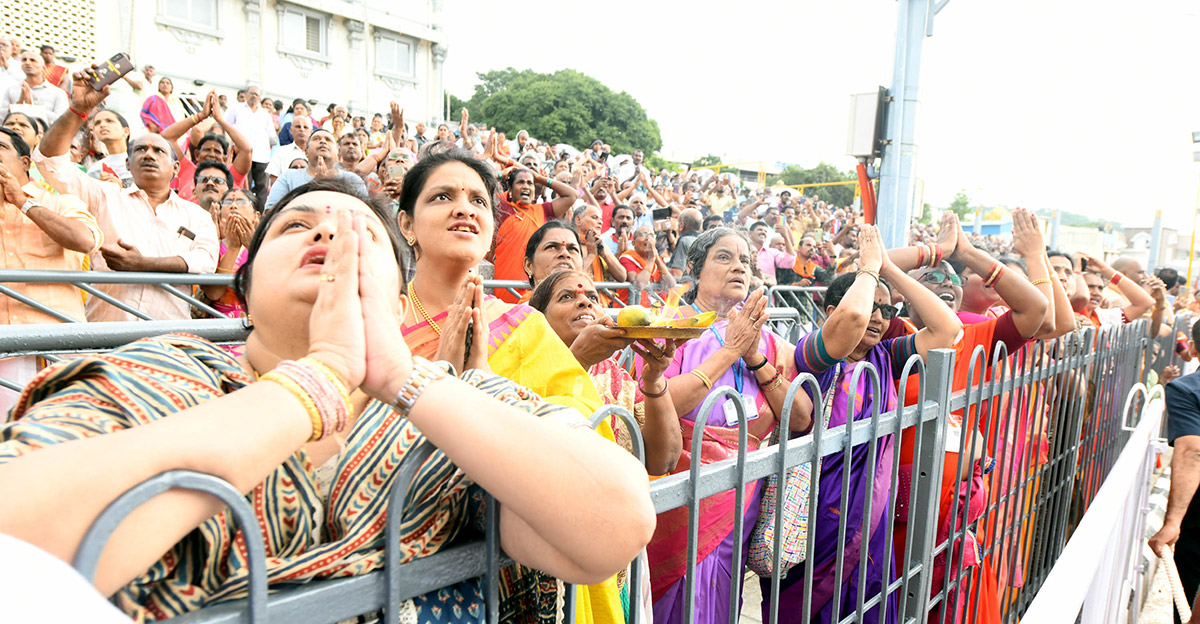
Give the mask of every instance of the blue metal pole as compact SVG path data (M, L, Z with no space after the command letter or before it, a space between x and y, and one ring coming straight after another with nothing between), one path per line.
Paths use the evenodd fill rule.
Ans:
M915 132L917 101L923 40L932 33L932 17L948 0L943 0L935 6L931 0L899 0L892 88L889 93L893 101L889 104L887 135L888 141L882 157L878 218L884 244L890 249L907 245L907 232L912 212L912 198L914 190L914 168L916 156Z
M1158 266L1158 261L1160 253L1161 238L1162 232L1162 209L1156 211L1152 229L1148 258L1146 268L1146 273L1153 273Z

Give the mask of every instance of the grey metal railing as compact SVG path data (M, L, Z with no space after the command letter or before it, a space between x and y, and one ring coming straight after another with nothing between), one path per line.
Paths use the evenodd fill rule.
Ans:
M877 461L883 444L898 445L901 433L913 435L912 488L906 500L900 497L898 480L899 454L893 455L884 525L888 558L892 557L897 504L903 506L908 532L904 557L886 568L878 592L866 593L865 549L856 561L837 553L834 578L842 578L846 566L860 566L853 612L840 613L841 587L835 595L833 621L859 621L874 608L894 609L909 621L970 621L970 614L960 612L977 605L984 566L965 565L967 531L976 534L984 556L1023 572L1021 587L1000 587L1003 621L1016 621L1041 584L1127 436L1121 402L1141 375L1147 347L1144 322L1027 346L1011 357L1000 347L988 363L978 350L969 363L973 386L954 393L954 352L934 350L924 362L913 356L900 377L900 397L915 382L920 396L915 404L884 412L875 400L871 412L834 428L826 428L820 389L810 375L800 375L789 388L789 400L807 383L814 393L813 431L807 435L749 452L743 443L736 458L702 465L696 460L691 470L653 481L650 495L657 513L687 506L689 515L687 602L693 605L699 500L730 490L741 501L749 484L804 463L812 468L809 535L817 532L817 498L822 487L837 487L842 510L852 503L847 470L839 482L821 483L822 463L839 454L845 463L864 448L869 479L888 466ZM332 621L380 610L394 614L400 601L469 578L484 577L490 622L495 621L497 576L508 560L500 553L494 515L484 541L451 546L432 556L349 579L322 580L279 590L267 597L264 610L268 620L305 622ZM964 513L956 496L948 514L940 512L948 420L954 413L983 437L987 455L997 459L985 505L981 512ZM174 619L180 622L254 621L248 609L259 609L260 598L219 603ZM861 375L868 375L868 388L878 397L883 381L872 366L856 368L849 387L857 388ZM697 442L718 397L731 391L719 387L705 400L697 421ZM964 458L972 457L978 443L964 434L957 446L960 465L944 467L961 471ZM770 581L768 621L775 622L780 592L778 572ZM804 613L811 605L815 571L806 564L802 586ZM642 449L639 431L627 414L621 413L635 438L635 449ZM420 452L407 455L400 470L420 465ZM630 605L640 604L640 585L630 583ZM265 569L251 561L249 575L265 580ZM733 603L738 601L742 574L734 573ZM97 553L103 546L99 539L80 550ZM1012 431L1024 431L1025 445L1013 443ZM842 541L850 529L843 520L836 529ZM735 554L743 551L741 533L735 531ZM813 561L815 544L809 539L808 561ZM781 418L780 431L786 433L787 413ZM597 413L594 423L604 419L611 411ZM972 484L967 481L965 498L970 501ZM405 489L412 477L396 480ZM745 441L744 417L738 437ZM194 483L206 492L212 484ZM391 504L403 495L392 491ZM869 493L863 528L870 511ZM1085 397L1096 407L1087 411ZM775 517L777 533L783 516ZM6 343L0 333L0 353Z
M186 302L197 314L217 318L228 317L186 291L180 290L178 286L232 285L233 275L227 274L159 273L106 271L53 271L10 269L0 269L0 293L64 322L83 322L67 315L14 289L10 284L31 283L72 285L89 296L101 299L142 320L164 320L155 318L95 288L95 284L130 284L154 286ZM665 290L653 283L645 288L631 282L600 282L595 285L600 292L610 298L614 306L621 307L640 301L643 291L654 305L665 304ZM518 298L531 289L527 281L507 280L484 280L483 286L492 291L504 291Z

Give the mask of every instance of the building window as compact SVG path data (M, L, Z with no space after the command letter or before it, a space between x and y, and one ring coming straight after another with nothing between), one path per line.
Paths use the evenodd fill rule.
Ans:
M217 19L217 0L160 0L159 7L159 15L164 21L182 26L193 26L206 31L214 31L218 28Z
M327 29L328 17L289 8L282 11L281 21L280 47L287 51L323 57L328 55Z
M416 40L399 35L377 33L375 54L376 70L378 74L406 77L412 77L415 73L415 60Z

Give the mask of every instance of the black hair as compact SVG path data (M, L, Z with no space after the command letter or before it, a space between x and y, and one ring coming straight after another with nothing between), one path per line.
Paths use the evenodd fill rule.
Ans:
M611 214L614 218L618 210L628 210L636 219L636 214L632 207L626 204L617 204L613 209Z
M528 173L536 184L536 177L534 175L532 170L520 167L518 167L511 170L508 174L502 181L502 190L506 192L511 190L517 176L522 173Z
M283 103L280 99L276 99L272 101L277 112L283 109Z
M1011 255L1004 255L999 258L998 261L1005 265L1011 265L1019 267L1027 276L1028 274L1027 262L1022 258Z
M404 256L402 237L392 211L391 202L381 195L372 196L362 194L354 187L337 177L317 179L295 188L286 194L269 210L264 213L247 247L247 260L235 273L232 285L235 295L243 308L248 310L248 295L251 285L251 275L256 256L263 242L266 233L274 219L296 198L311 192L326 191L348 195L362 201L380 220L389 238L401 276L405 275ZM401 294L407 286L401 278Z
M855 282L857 278L857 273L845 273L836 277L828 286L821 303L825 307L832 306L836 307L841 301L846 293ZM881 278L879 278L879 285L887 289L890 293L892 290L891 285Z
M582 243L577 232L565 222L558 220L552 220L539 227L530 237L526 244L524 256L525 260L531 262L538 248L545 237L547 232L560 229L569 231L574 237L577 244L582 248ZM531 287L536 286L533 276L531 274L528 279Z
M126 129L130 129L128 122L122 114L115 110L110 108L105 108L98 110L92 115L93 119L100 114L106 112L113 114L117 119L122 128Z
M1156 271L1155 274L1164 284L1165 288L1169 289L1172 288L1181 282L1179 272L1175 269L1168 267L1163 267Z
M407 213L410 218L415 217L415 209L418 198L423 191L430 175L441 166L456 162L471 168L480 178L488 192L489 208L495 209L495 198L498 192L498 185L495 175L488 166L468 152L459 148L446 151L428 154L420 160L405 175L401 196L398 201L399 211Z
M297 98L293 100L293 101L291 106L287 109L287 113L294 113L295 106L298 104L303 104L307 108L309 108L306 100L302 98Z
M0 127L0 132L10 137L14 148L20 157L30 158L32 152L31 148L17 132L8 128Z
M48 128L46 121L37 116L27 114L27 113L16 111L10 111L3 119L0 124L5 123L14 115L20 115L32 126L36 134L40 134L44 135Z
M693 303L698 293L698 288L701 274L707 259L708 252L722 239L730 236L739 237L747 244L747 248L751 247L750 242L744 234L731 228L722 226L700 233L689 248L687 254L687 274L692 280L692 285L682 298L688 303Z
M248 189L243 188L231 187L221 196L221 200L224 200L232 194L236 193L240 193L244 195L253 203L256 211L258 212L257 197L253 192Z
M535 287L528 302L529 305L543 314L548 307L554 289L559 281L568 276L575 275L584 277L591 281L591 277L584 272L572 270L560 270L553 273Z
M1048 257L1062 257L1072 261L1073 265L1073 259L1070 254L1061 251L1055 250L1048 250L1046 253Z
M1192 324L1190 332L1189 332L1192 340L1196 345L1197 348L1200 348L1200 321L1197 321Z
M202 171L209 169L219 169L223 174L227 183L227 189L235 188L232 174L230 170L225 164L218 161L207 160L197 164L193 176L193 184L198 186L198 179Z
M944 262L950 265L950 266L960 278L964 275L964 271L968 268L958 257L950 257L948 258L944 258Z
M749 226L748 231L752 231L756 228L760 226L767 228L770 232L771 228L765 221L760 220L754 222Z
M230 150L230 145L229 141L224 135L211 132L208 132L191 147L191 155L194 159L196 154L203 146L206 142L215 141L221 145L223 154L228 154Z

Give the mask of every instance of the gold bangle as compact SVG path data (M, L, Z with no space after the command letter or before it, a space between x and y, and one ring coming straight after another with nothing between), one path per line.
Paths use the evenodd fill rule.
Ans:
M697 368L689 372L696 377L704 384L707 389L711 390L713 384L709 377L704 373Z
M866 274L870 276L875 279L877 285L882 281L878 273L867 269L859 269L856 274L856 278L859 275Z
M317 406L308 393L289 377L274 371L261 375L260 380L273 382L287 390L302 403L310 419L312 428L311 441L320 439L323 432L323 422Z
M763 388L763 392L770 392L774 390L779 387L783 383L784 379L782 373L777 373L776 377L765 387Z
M1039 278L1041 279L1034 280L1031 285L1037 286L1044 283L1047 284L1051 283L1051 280L1047 278Z

